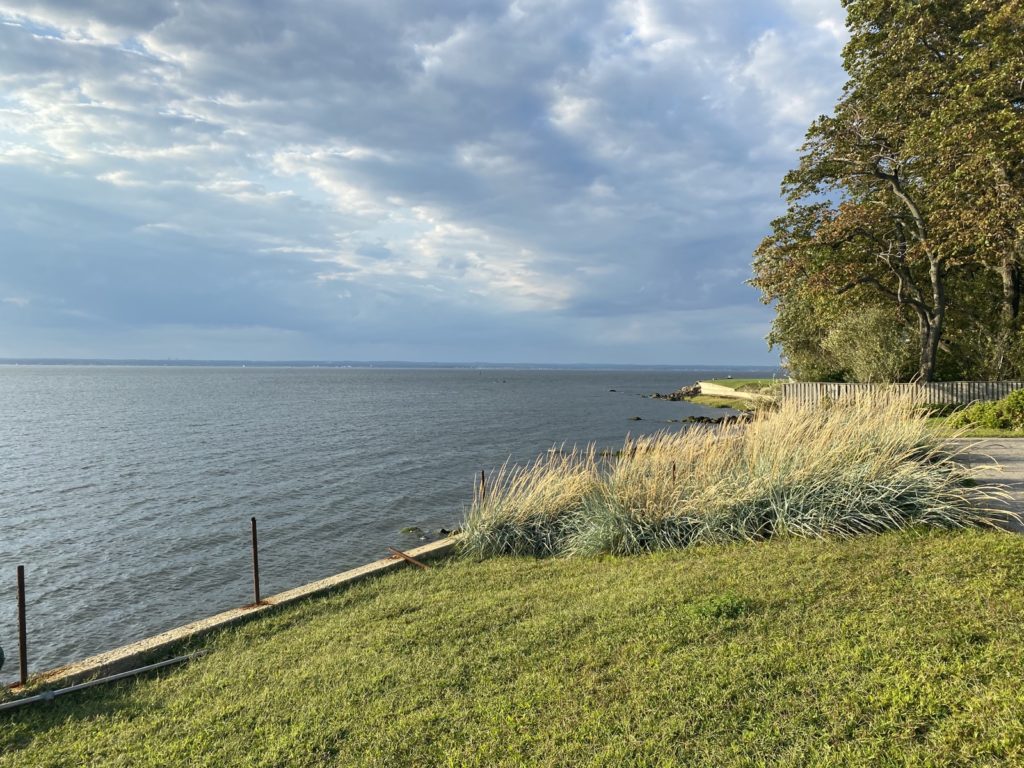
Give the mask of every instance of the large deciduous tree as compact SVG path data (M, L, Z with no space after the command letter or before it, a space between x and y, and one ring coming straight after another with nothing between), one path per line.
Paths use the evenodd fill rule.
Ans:
M1001 324L993 347L997 360L988 368L1004 376L1013 368L1020 335L1022 257L1024 253L1024 19L1023 0L844 0L851 39L843 51L849 79L833 114L819 118L810 126L798 167L785 176L782 188L790 206L755 253L753 281L768 302L777 302L778 316L770 341L781 344L784 353L808 340L794 338L783 321L801 315L797 306L824 302L836 306L837 317L860 305L891 307L883 316L892 318L894 340L911 324L917 328L918 378L931 381L939 369L939 356L951 317L961 343L969 336L958 331L992 315L985 303L1001 300ZM1002 295L994 296L987 275L997 276Z

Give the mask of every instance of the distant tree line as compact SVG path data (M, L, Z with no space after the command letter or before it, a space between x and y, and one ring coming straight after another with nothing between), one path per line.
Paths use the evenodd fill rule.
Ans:
M842 56L848 80L832 115L819 117L809 128L798 166L784 177L782 188L789 207L755 252L753 284L777 310L768 343L780 348L791 372L801 379L878 381L1024 377L1021 293L1024 280L1024 0L844 0L850 37Z

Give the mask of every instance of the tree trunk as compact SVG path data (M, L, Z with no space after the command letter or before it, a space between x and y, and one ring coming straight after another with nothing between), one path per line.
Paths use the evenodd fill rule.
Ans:
M1012 348L1020 329L1020 310L1022 286L1022 277L1021 268L1016 259L1009 257L1004 260L998 269L1002 283L1001 327L998 341L997 360L997 374L1001 377L1009 375L1011 366L1010 356Z
M1003 261L1000 271L1003 285L1003 320L1008 325L1012 325L1015 331L1019 321L1021 297L1021 267L1014 258L1010 257Z
M933 315L921 323L921 353L918 380L924 382L930 382L934 380L937 356L943 330L943 319Z
M921 338L921 352L918 379L924 382L930 382L934 380L938 351L943 333L946 308L945 275L941 260L932 258L929 273L932 291L932 306L929 311L919 311Z

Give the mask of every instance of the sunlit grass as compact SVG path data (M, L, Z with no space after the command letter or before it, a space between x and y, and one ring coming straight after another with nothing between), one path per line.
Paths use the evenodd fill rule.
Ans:
M707 380L711 383L721 386L744 392L758 392L777 383L778 379L764 378L734 378L730 379L715 379Z
M142 679L85 691L0 716L0 766L236 766L304 768L318 766L711 766L1024 765L1024 668L1020 663L1020 635L1024 622L1024 539L993 533L910 532L841 540L778 539L756 544L699 547L635 557L457 560L389 575L207 638L208 655L184 667Z
M755 403L749 399L740 397L726 397L714 395L697 395L685 399L689 402L707 407L720 408L729 408L744 411L754 409Z
M613 459L595 462L592 450L565 456L554 453L528 467L503 468L487 497L475 499L465 521L466 550L473 555L634 553L706 543L758 540L779 535L808 537L845 536L900 529L919 524L948 528L990 525L1006 515L988 511L1000 490L967 484L971 472L955 461L956 450L929 427L927 417L907 400L883 394L847 400L829 407L810 407L792 403L759 413L751 423L657 435L630 441Z
M557 554L575 518L584 514L583 506L596 491L598 480L596 451L591 448L584 451L550 450L528 466L504 466L483 485L478 487L473 508L488 510L487 536L478 535L474 522L479 518L471 516L466 528L474 532L464 538L466 551L482 557L495 549L507 554L540 556Z

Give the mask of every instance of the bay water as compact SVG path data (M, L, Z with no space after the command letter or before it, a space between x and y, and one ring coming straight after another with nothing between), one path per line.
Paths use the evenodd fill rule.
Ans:
M551 447L594 444L615 450L627 436L686 427L678 421L692 415L721 415L722 411L644 397L656 391L669 392L704 377L770 375L772 371L434 369L0 365L0 644L9 658L0 680L13 680L17 671L16 565L26 566L30 670L40 672L251 601L249 518L259 519L262 592L267 596L387 555L386 546L416 547L420 535L401 532L414 525L430 535L459 526L481 469L492 470L507 460L526 462Z

